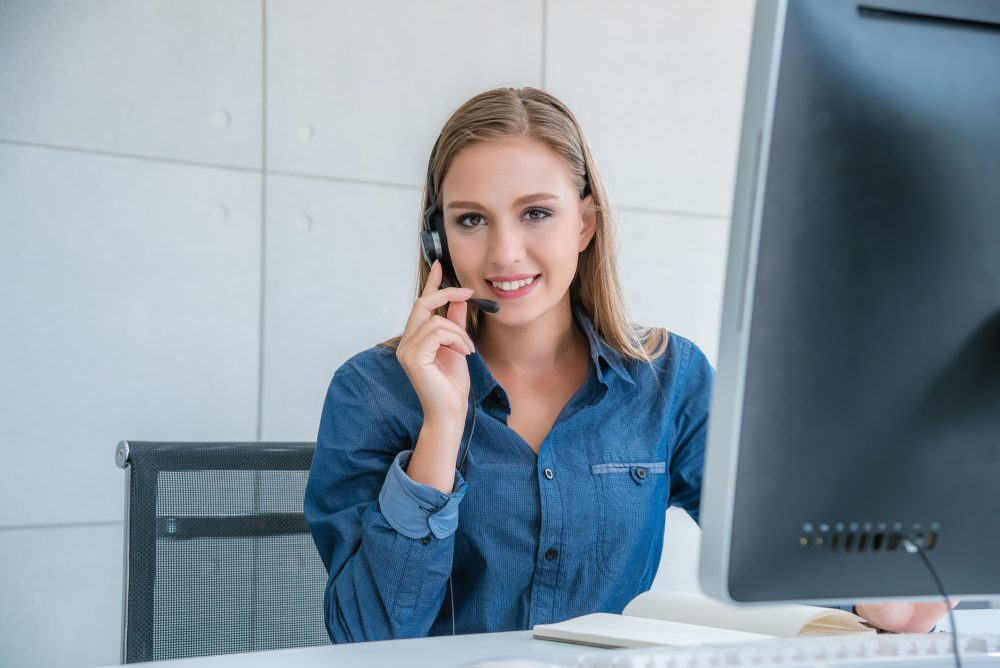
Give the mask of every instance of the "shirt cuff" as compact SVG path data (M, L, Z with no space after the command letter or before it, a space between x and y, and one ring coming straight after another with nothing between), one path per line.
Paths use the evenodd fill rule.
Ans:
M390 467L379 496L380 510L388 523L399 533L410 538L422 538L432 534L439 539L447 538L456 532L458 524L458 507L465 494L467 485L460 473L456 470L453 492L447 495L428 485L418 483L409 478L404 471L408 464L413 451L405 450L398 454Z

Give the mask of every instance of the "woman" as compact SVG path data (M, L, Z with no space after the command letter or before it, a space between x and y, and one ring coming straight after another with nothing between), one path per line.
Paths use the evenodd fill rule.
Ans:
M713 369L692 342L663 330L634 328L627 321L619 288L605 189L576 118L560 101L541 90L504 88L481 93L462 105L445 124L431 158L424 198L426 255L420 272L421 289L401 337L356 355L335 372L327 397L305 500L305 514L330 577L325 598L327 626L334 642L521 629L597 611L617 612L652 583L660 557L666 505L680 506L697 519ZM936 621L943 611L898 603L890 610L906 624ZM499 311L489 314L468 303L472 298L498 301ZM434 250L432 232L438 232L444 247Z

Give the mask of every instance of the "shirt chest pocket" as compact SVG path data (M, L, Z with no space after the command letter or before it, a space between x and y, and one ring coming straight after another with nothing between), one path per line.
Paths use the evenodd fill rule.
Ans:
M600 569L608 576L637 578L648 568L655 570L658 564L659 550L653 550L662 541L665 513L668 497L668 488L665 462L624 462L591 464L591 471L596 487L600 509L597 537L597 558Z

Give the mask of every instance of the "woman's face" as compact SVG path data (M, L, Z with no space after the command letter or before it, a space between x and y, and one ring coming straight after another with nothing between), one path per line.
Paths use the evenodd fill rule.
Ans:
M596 229L590 195L582 201L566 162L544 143L527 137L471 143L456 154L442 183L441 198L449 249L457 277L463 287L474 288L475 296L498 301L501 310L491 318L510 326L525 324L544 315L568 298L569 287L576 273L579 254L590 242Z

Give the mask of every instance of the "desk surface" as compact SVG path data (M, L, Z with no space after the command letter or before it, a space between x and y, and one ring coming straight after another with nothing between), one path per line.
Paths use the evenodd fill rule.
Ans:
M455 668L475 662L499 658L531 658L537 660L571 663L579 656L601 650L594 648L534 639L529 631L477 634L334 645L161 661L129 665L153 668L272 668L283 667L320 668L377 666L381 668L412 668L416 666L429 666Z
M502 658L531 659L572 664L578 656L603 651L595 648L533 639L529 631L464 635L323 646L173 660L129 665L153 668L324 668L377 666L381 668L411 668L415 666L430 666L446 668L459 668L476 662ZM954 613L961 633L1000 633L1000 610L965 610ZM1000 666L1000 661L991 661L990 666ZM952 666L950 660L943 665Z

